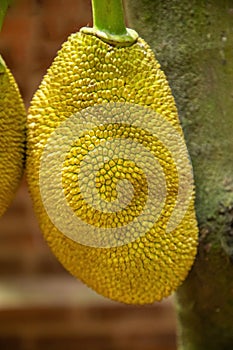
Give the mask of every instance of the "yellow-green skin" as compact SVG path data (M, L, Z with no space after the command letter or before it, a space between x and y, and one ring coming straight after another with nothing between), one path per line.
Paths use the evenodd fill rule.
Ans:
M68 238L53 225L46 212L41 199L39 184L39 173L41 157L49 136L59 125L73 114L87 107L112 101L119 102L127 102L151 108L168 120L182 136L182 132L179 122L175 103L165 76L148 45L140 38L131 47L118 48L108 45L95 36L82 33L77 33L70 36L59 52L32 101L28 117L28 149L26 166L28 183L41 229L51 249L66 269L100 294L115 300L127 303L143 304L158 301L172 293L184 280L195 258L197 242L197 229L193 199L182 221L170 235L165 234L164 228L167 219L162 217L156 226L151 229L149 233L133 242L122 246L109 248L98 248L82 245ZM79 207L79 203L75 203L75 198L69 189L79 186L71 179L65 188L68 201L73 208ZM72 170L72 165L75 158L74 152L70 152L67 157L65 173ZM167 211L167 216L171 215L172 205ZM166 153L163 159L166 163Z
M2 216L10 204L19 185L23 172L25 152L26 130L26 111L17 85L10 71L0 57L0 174L1 178L0 185L0 216Z

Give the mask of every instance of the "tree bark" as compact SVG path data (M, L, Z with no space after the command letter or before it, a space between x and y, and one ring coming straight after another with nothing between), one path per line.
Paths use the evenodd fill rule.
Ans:
M194 265L188 277L176 294L178 321L178 346L180 350L233 350L233 0L127 0L126 6L130 27L138 31L139 35L149 43L167 76L175 98L193 166L196 189L196 209L200 233L198 254Z

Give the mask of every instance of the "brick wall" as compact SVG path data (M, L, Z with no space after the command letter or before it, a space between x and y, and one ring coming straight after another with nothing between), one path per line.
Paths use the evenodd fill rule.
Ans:
M44 241L34 216L31 201L28 193L25 178L23 180L14 201L8 211L0 220L0 350L34 350L38 349L49 350L98 349L105 350L175 350L175 318L170 299L162 303L142 308L123 305L109 301L97 295L69 275L52 255ZM70 33L76 31L81 27L91 23L91 12L90 1L82 0L17 0L8 12L0 38L0 51L14 75L18 83L27 107L33 94L60 46Z

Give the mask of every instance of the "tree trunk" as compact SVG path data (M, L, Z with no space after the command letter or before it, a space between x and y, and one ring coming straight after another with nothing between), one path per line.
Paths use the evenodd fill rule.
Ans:
M194 265L187 279L176 293L177 311L179 322L179 350L233 350L233 344L233 0L127 0L127 10L130 27L134 29L150 44L167 76L176 101L187 144L193 165L196 188L196 208L199 225L200 237L199 251Z

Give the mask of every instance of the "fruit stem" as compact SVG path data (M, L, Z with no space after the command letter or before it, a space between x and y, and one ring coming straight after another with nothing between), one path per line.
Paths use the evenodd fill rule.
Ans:
M8 7L10 4L12 0L0 0L0 31L1 31L3 23Z
M97 30L105 32L109 34L116 35L125 35L127 32L125 24L123 7L122 0L92 0L93 22L93 28Z
M138 38L138 34L134 30L126 28L125 23L124 14L124 10L122 0L92 0L93 22L93 28L85 27L81 29L81 32L98 36L102 40L112 45L119 46L128 46L133 44Z

